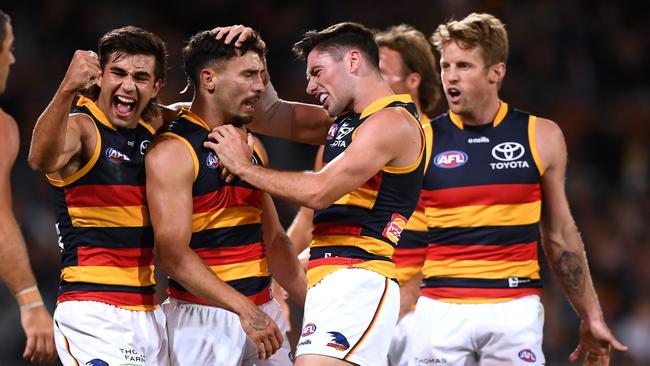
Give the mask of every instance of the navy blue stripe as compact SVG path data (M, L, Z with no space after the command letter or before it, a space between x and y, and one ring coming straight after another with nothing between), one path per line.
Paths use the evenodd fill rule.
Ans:
M541 288L541 281L537 279L533 279L521 277L512 277L509 279L488 279L466 278L435 277L437 278L428 278L424 279L422 287L426 288L447 287L470 288Z
M267 276L263 277L249 277L241 279L229 281L225 282L232 287L237 291L246 296L251 296L259 293L266 288L270 287L271 281L271 276ZM170 278L169 281L169 286L176 289L181 291L190 292L183 287L180 283Z
M533 242L540 240L539 225L535 224L511 226L493 226L460 228L429 228L430 242L436 244L469 245L508 245Z
M59 289L59 293L63 293L73 291L89 291L112 292L125 292L130 293L151 294L155 293L155 285L145 286L141 287L131 286L107 285L79 282L70 283L72 282L61 281Z
M330 247L318 247L310 249L310 260L319 259L329 257L341 257L354 259L391 261L391 258L376 255L369 253L361 248L355 247L335 246Z
M241 225L233 227L221 228L204 230L193 234L190 243L190 247L194 249L203 248L228 247L233 247L242 246L262 241L262 231L261 224L250 224L246 225Z
M404 230L401 235L400 239L397 245L397 248L422 248L426 247L430 241L430 235L428 232L424 232L408 230Z

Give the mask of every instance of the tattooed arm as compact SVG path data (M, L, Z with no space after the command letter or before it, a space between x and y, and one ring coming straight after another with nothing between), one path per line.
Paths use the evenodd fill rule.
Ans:
M541 162L545 169L541 178L543 203L542 208L542 244L552 268L571 303L581 318L580 333L580 343L570 357L571 362L581 358L582 354L587 354L583 365L609 365L609 351L611 347L622 352L628 349L617 341L605 323L600 304L591 279L583 244L570 211L565 192L564 185L567 157L565 140L559 127L551 121L538 118L535 133Z

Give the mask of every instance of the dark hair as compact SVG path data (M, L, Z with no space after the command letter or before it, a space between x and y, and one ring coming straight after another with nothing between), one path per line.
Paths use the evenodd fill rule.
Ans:
M98 44L98 51L100 66L102 70L109 61L109 57L116 51L116 59L125 54L134 55L151 55L155 57L154 76L155 81L165 81L167 51L164 42L157 36L150 32L140 28L132 26L127 26L110 31L101 38ZM142 112L142 119L149 120L159 113L156 98L152 99ZM98 97L100 88L96 85L94 85L80 93L94 100Z
M434 117L436 106L441 96L440 89L440 79L437 65L433 51L433 47L424 34L408 24L402 24L400 25L391 27L384 31L376 34L375 38L379 47L386 47L399 53L402 60L404 71L407 75L411 73L416 73L420 75L421 79L418 89L418 91L423 112L431 118Z
M293 51L299 59L306 59L310 52L314 49L329 52L338 62L342 59L344 52L352 48L357 48L367 57L371 64L378 72L379 68L379 54L377 45L374 39L373 32L361 24L352 22L343 22L331 26L321 31L308 31L303 35L303 39L293 45Z
M3 51L3 45L5 40L7 27L6 25L10 23L11 20L9 16L1 10L0 11L0 52Z
M221 39L217 40L213 31L202 31L190 37L182 51L185 72L189 80L194 84L195 88L199 85L199 76L200 72L206 65L211 64L215 66L219 65L224 61L243 55L250 51L257 53L263 59L267 50L261 41L259 34L255 32L243 41L237 48L234 41L228 44L225 43L225 37Z

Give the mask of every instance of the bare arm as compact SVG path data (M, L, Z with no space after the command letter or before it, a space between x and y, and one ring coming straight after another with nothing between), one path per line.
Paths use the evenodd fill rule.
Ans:
M208 136L219 143L208 141L203 145L214 150L220 158L221 162L233 173L260 189L285 200L295 202L301 205L316 209L327 207L345 194L360 186L387 165L400 167L407 166L416 161L422 149L422 144L419 128L399 110L386 110L375 113L356 133L355 141L344 152L318 172L280 172L253 165L246 157L251 149L243 142L235 138L237 131L231 126L220 126Z
M84 145L81 139L94 138L94 130L87 129L90 125L86 123L78 123L89 117L83 116L69 116L69 110L76 93L97 77L99 73L99 62L93 52L80 50L75 53L63 80L50 103L38 119L33 132L28 161L33 169L43 171L47 173L57 172L66 167L69 172L64 172L64 176L75 172L80 166L83 160L81 154ZM86 146L94 146L91 140Z
M7 286L10 292L15 295L20 307L21 322L27 338L26 346L23 357L31 362L44 363L50 363L57 359L54 344L52 319L44 305L30 265L25 243L13 213L11 187L11 173L19 148L19 138L18 131L15 121L0 108L0 135L4 136L3 142L0 146L0 263L6 264L0 267L0 276Z
M572 361L578 360L583 352L587 355L586 365L609 365L609 347L622 351L628 349L615 339L605 323L600 305L590 275L583 243L571 214L565 192L564 186L567 157L565 140L559 127L551 121L538 118L536 128L536 139L540 157L545 169L541 179L543 200L541 225L543 237L542 244L552 268L570 301L582 319L580 329L580 344L571 357Z
M192 187L194 175L193 161L187 147L181 142L172 138L163 138L154 144L147 154L145 162L147 179L146 190L151 220L154 230L156 248L162 268L193 294L216 306L229 310L239 315L243 328L258 347L258 355L262 358L267 358L278 349L283 339L275 323L246 297L218 278L195 252L189 247L192 231ZM260 347L261 341L265 345Z

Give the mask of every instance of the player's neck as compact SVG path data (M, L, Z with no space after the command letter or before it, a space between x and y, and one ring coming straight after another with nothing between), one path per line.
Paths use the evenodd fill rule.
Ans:
M371 81L360 84L357 90L356 97L352 106L353 112L360 113L369 105L379 99L390 96L395 94L387 83L382 80L381 82Z
M190 111L196 115L203 120L206 125L212 129L218 126L225 125L223 115L218 107L217 109L209 103L203 99L199 97L195 97L192 102L190 106Z
M496 98L491 98L483 103L476 105L473 113L461 114L459 115L464 125L473 126L478 126L485 125L493 123L494 119L498 112L500 108L501 103L497 96Z

